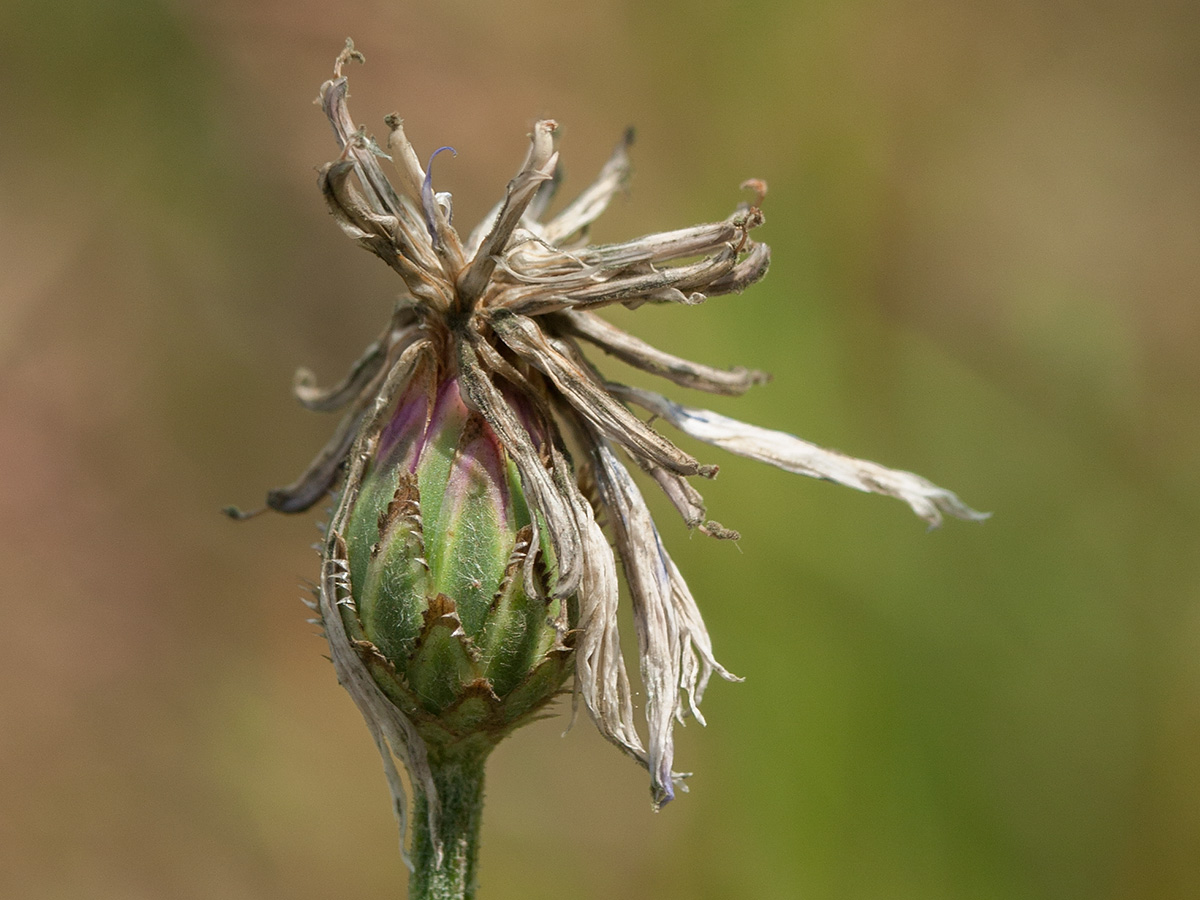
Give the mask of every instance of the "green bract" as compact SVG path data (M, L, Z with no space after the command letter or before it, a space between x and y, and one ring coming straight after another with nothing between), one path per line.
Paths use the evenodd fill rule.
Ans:
M516 468L486 422L464 404L455 378L427 391L418 385L402 397L366 474L348 520L345 537L352 602L341 603L342 621L378 685L410 720L431 748L466 739L495 743L557 693L571 670L571 632L578 614L573 601L532 595L527 586L544 584L543 555L532 552L535 531Z

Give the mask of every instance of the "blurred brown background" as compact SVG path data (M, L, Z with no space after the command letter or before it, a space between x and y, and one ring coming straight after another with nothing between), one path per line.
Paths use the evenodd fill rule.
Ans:
M771 183L763 231L776 260L764 284L697 309L657 308L612 316L660 346L717 364L766 367L776 381L742 399L712 401L718 410L929 476L996 517L928 533L902 506L705 451L724 471L706 490L713 516L743 532L739 547L707 541L666 517L663 532L704 609L721 658L747 682L712 687L706 728L683 731L678 763L696 772L690 794L653 816L644 775L599 740L585 718L564 739L565 716L527 728L500 748L491 769L482 866L484 898L1185 898L1200 894L1200 252L1200 8L1190 2L716 2L471 3L9 0L0 9L0 164L0 557L5 640L0 658L0 895L16 898L310 898L403 895L403 876L376 751L305 620L297 582L316 573L314 516L229 523L216 513L227 502L249 505L302 469L333 424L290 400L290 375L298 364L337 377L382 323L400 283L338 232L315 190L313 168L335 153L329 129L311 102L347 34L369 59L351 72L354 115L374 129L397 108L421 154L451 143L436 172L468 228L500 195L538 115L559 119L568 195L588 182L627 123L639 126L634 183L595 230L606 241L725 216L751 175Z

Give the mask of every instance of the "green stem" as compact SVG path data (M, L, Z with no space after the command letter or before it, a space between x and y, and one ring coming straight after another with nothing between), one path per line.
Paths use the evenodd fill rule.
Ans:
M418 792L414 817L413 870L409 884L409 900L470 900L475 896L476 871L483 800L484 766L491 747L448 748L437 751L430 747L429 761L440 804L439 834L442 851L441 865L437 864L437 850L429 830L427 797Z

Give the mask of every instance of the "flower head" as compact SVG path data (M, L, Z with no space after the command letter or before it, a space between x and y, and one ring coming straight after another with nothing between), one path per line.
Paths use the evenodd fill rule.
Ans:
M397 663L413 646L419 622L397 641L362 636L338 610L366 603L371 563L349 550L357 520L378 521L370 540L395 541L411 567L416 495L394 479L396 508L377 499L367 518L355 513L386 458L405 458L406 472L417 472L417 439L448 403L462 422L471 419L480 448L475 467L494 474L494 490L519 492L527 510L519 564L492 575L520 579L525 595L556 603L557 646L574 656L574 690L604 736L648 768L655 807L671 799L680 775L672 771L672 723L698 711L710 675L734 678L714 658L711 642L692 594L665 548L628 465L641 470L663 490L688 526L720 540L737 535L709 519L691 477L712 478L718 470L681 450L635 410L709 444L792 471L901 499L933 526L946 514L967 519L981 518L949 492L911 473L891 470L701 409L680 406L657 392L611 383L589 362L584 347L598 348L630 365L686 387L735 396L768 379L761 371L714 368L663 352L603 320L595 311L613 304L675 303L686 306L746 288L767 273L770 249L750 236L762 222L763 183L748 181L757 198L717 221L613 244L589 246L586 232L628 178L630 134L620 141L594 183L555 215L545 215L558 184L553 120L535 124L528 154L502 200L464 240L451 223L451 197L434 190L430 164L423 168L396 115L387 117L388 135L382 147L350 118L343 65L358 55L349 43L319 95L341 153L319 171L319 188L341 229L397 271L405 290L387 326L340 385L319 390L308 372L298 373L295 393L310 410L346 410L332 439L300 481L269 495L268 506L287 513L307 509L341 481L340 498L328 529L320 594L322 616L340 678L366 715L394 781L388 747L408 765L419 787L430 789L423 762L429 747L411 712L379 685L377 657ZM619 560L628 582L646 698L647 739L640 736L617 626ZM419 590L428 616L430 588Z

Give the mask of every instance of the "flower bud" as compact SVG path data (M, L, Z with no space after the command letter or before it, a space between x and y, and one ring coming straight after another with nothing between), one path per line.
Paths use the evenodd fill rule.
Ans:
M379 687L409 719L430 746L442 746L468 738L493 745L558 693L572 666L571 633L577 615L574 600L548 599L543 559L551 559L548 547L535 553L535 529L516 468L488 423L464 404L456 378L448 378L434 389L418 382L411 385L398 402L392 420L381 432L376 453L363 479L345 530L352 603L341 604L347 631Z

